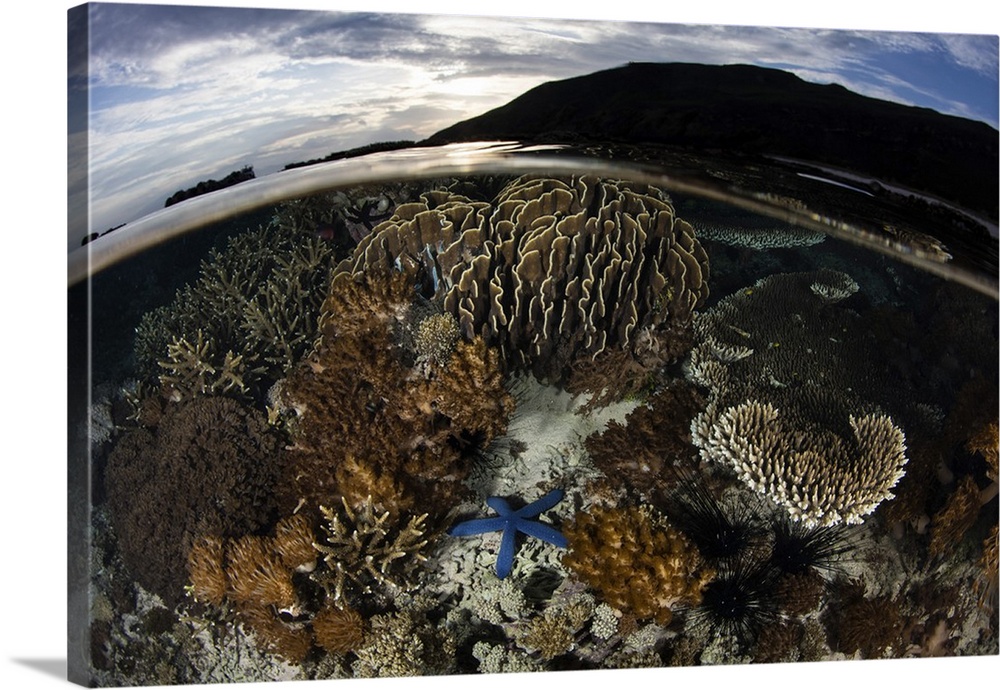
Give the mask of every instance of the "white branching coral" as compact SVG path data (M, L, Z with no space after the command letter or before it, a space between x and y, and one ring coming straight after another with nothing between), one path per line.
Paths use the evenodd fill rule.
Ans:
M849 416L852 437L846 438L824 428L799 429L785 422L777 408L770 404L752 401L731 407L714 419L708 415L698 416L692 426L692 433L705 458L730 465L745 483L787 509L791 517L810 526L826 526L841 523L859 523L883 501L893 497L891 490L902 476L906 462L904 433L887 416L871 414L860 417Z
M325 507L320 507L327 523L323 526L326 535L323 541L314 543L314 547L320 551L328 568L322 575L322 584L335 602L341 600L346 586L351 583L367 594L371 592L374 585L382 585L404 591L410 586L409 577L416 565L427 559L422 550L427 543L424 521L428 515L411 516L405 524L401 518L376 507L369 497L353 510L344 499L341 511Z

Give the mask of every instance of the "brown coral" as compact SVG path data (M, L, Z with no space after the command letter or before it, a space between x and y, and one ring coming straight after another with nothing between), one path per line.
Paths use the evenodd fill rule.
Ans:
M314 566L318 556L318 552L314 544L315 537L310 520L304 515L299 514L283 518L276 524L272 547L285 567L294 570L311 570Z
M269 428L262 414L226 398L202 398L170 407L154 430L140 428L122 437L109 456L106 480L111 517L124 562L142 585L174 604L182 597L187 578L188 552L197 539L206 535L224 538L255 532L269 521L274 505L273 491L280 454L280 440Z
M931 539L929 547L930 554L935 557L942 556L957 545L968 530L976 521L981 507L979 487L971 476L964 476L949 497L945 506L931 518Z
M593 508L589 513L578 513L572 523L562 528L569 542L568 551L563 557L563 563L579 578L598 591L608 604L640 619L653 619L661 625L669 625L676 607L697 605L701 600L702 590L715 574L705 563L694 545L649 506L619 508Z
M327 651L336 654L345 654L360 648L363 643L365 635L365 620L358 612L349 606L327 605L315 616L312 622L316 643Z
M291 578L291 571L282 564L281 560L264 539L255 535L247 535L229 543L226 550L227 562L228 596L238 603L243 605L264 607L273 606L279 609L290 609L296 605L298 599Z
M829 612L827 626L831 629L832 647L849 655L859 652L864 659L880 658L891 652L899 653L902 639L903 616L899 602L886 596L867 598L862 587L854 582L843 586L842 596L838 606Z
M353 507L369 498L393 511L411 510L419 499L422 508L432 516L444 515L466 489L461 482L468 470L466 458L505 430L514 401L504 388L498 353L479 338L457 344L445 362L435 362L428 372L414 365L415 355L399 344L413 305L412 276L400 273L389 276L367 275L358 280L342 274L335 282L324 305L322 342L308 361L294 371L281 387L281 404L297 412L285 478L280 487L285 513L306 510L318 518L320 505L337 505L343 497Z
M818 607L826 586L825 579L815 570L811 569L804 572L796 573L783 573L777 580L775 588L775 597L781 604L781 611L790 616L804 616Z
M221 605L226 594L227 588L227 579L223 566L223 541L216 537L204 537L193 545L188 556L188 568L191 585L190 591L195 600L217 606Z
M656 490L665 488L675 477L670 468L695 458L697 450L691 443L690 423L695 414L704 407L704 398L693 385L681 380L675 382L651 396L645 405L639 406L627 416L624 424L612 420L603 432L593 434L585 440L585 446L595 464L616 484L634 489L647 498Z
M276 616L269 608L256 606L247 606L240 609L239 617L252 631L256 639L258 648L281 657L292 663L299 664L303 662L313 646L313 638L306 626L294 623L286 623Z

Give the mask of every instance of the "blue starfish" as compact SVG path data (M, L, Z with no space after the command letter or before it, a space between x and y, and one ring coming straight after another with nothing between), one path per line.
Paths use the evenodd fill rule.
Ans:
M567 539L553 527L530 519L555 506L564 496L563 490L557 489L546 494L537 500L517 510L513 510L505 499L498 497L489 497L486 504L497 513L497 517L474 519L459 523L448 530L451 536L469 536L502 530L501 543L496 562L496 577L503 579L511 572L515 550L515 539L518 532L540 539L561 548L567 547Z

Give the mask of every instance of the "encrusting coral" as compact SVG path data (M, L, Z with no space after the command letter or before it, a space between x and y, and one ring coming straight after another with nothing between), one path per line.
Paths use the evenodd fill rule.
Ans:
M694 545L648 505L638 507L612 508L593 507L589 512L577 513L573 521L563 528L569 549L562 559L563 564L577 577L596 590L605 602L640 619L651 619L664 626L670 623L675 608L696 606L701 600L702 592L715 573L704 561Z
M790 515L813 526L860 522L887 498L903 474L907 458L904 432L884 410L900 403L887 398L885 391L899 389L887 384L878 346L855 312L838 305L858 288L848 275L824 269L814 273L772 275L728 297L696 320L699 343L691 353L688 377L709 389L709 407L692 421L691 434L703 457L733 468L743 481L789 511Z
M444 310L455 316L466 339L478 335L500 348L504 361L519 362L543 379L561 381L567 365L585 355L594 358L610 347L625 348L640 361L661 363L678 354L674 340L690 321L692 310L706 298L708 261L690 226L678 218L662 192L647 185L579 177L565 181L526 175L509 183L490 204L443 191L425 193L421 203L403 204L358 245L353 257L339 264L337 272L357 276L375 269L415 270L428 293L443 301Z
M142 585L172 603L182 597L188 552L199 536L208 535L225 538L251 533L265 526L272 519L275 503L273 491L278 475L281 440L268 426L263 415L228 398L210 397L170 406L155 429L141 427L122 436L110 455L105 479L112 521L124 562Z

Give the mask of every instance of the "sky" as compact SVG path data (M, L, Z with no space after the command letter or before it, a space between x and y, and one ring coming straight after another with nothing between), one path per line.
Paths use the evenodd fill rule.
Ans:
M998 124L997 36L991 35L639 21L505 16L471 16L385 12L342 12L257 8L95 3L91 9L89 54L83 44L70 54L70 103L84 114L89 93L89 121L72 119L70 149L90 170L91 232L100 232L157 210L173 192L251 164L259 177L282 169L286 164L380 141L422 139L452 124L498 107L538 84L620 66L630 61L752 64L788 70L811 82L840 84L859 93ZM70 248L76 247L85 231L81 223L71 230Z

